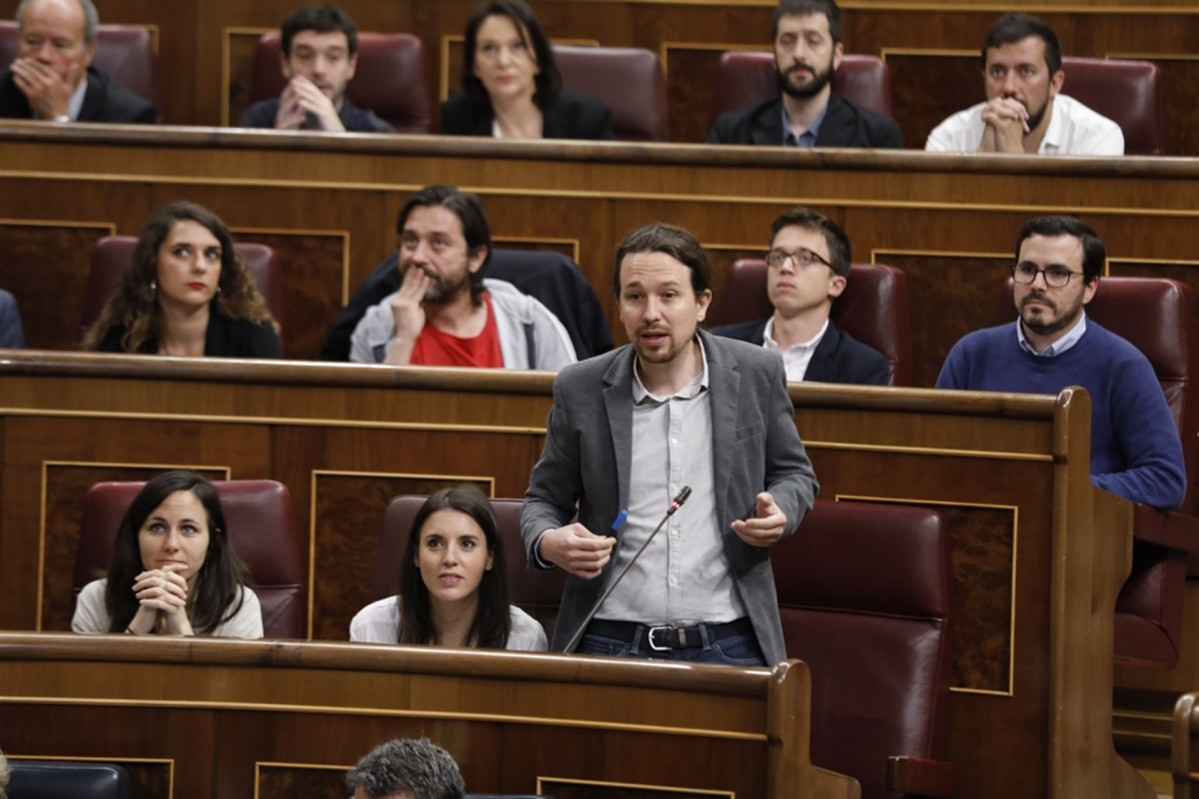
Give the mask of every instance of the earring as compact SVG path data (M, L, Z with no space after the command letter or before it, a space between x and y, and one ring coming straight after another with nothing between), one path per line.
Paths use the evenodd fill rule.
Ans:
M152 292L153 293L157 291L157 284L156 279L152 279L150 283L150 287Z

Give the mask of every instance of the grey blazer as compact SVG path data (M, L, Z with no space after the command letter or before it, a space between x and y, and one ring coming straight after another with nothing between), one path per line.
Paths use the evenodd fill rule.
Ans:
M730 528L732 521L752 517L758 492L769 490L786 516L788 535L812 506L819 487L794 423L794 411L786 389L782 360L776 354L740 341L716 337L700 329L708 361L713 434L714 484L721 487L715 503L726 556L766 661L775 664L786 656L768 548L748 546ZM536 564L532 549L543 532L567 524L575 515L577 501L579 522L593 532L603 534L628 501L632 451L632 381L634 353L629 345L563 369L554 381L554 403L547 421L547 436L541 458L533 470L521 515L522 534L530 564ZM614 556L600 577L590 580L571 575L565 587L551 649L562 651L613 575Z

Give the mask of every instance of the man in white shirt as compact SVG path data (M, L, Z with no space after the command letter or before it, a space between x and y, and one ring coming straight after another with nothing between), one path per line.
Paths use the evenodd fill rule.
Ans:
M981 52L986 101L951 116L935 128L926 141L926 151L965 151L1078 155L1123 155L1125 138L1118 124L1061 92L1066 77L1061 68L1061 47L1053 30L1038 18L1022 13L1012 13L1001 16L988 33Z

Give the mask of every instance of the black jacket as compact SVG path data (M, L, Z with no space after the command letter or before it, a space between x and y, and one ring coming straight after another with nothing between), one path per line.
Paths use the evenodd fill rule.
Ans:
M804 375L804 382L819 382L866 385L889 385L891 381L891 365L883 354L837 328L830 320L828 328L818 344ZM721 326L711 329L713 334L745 341L760 346L763 342L767 319Z
M815 143L815 147L903 148L902 134L896 122L891 118L862 107L835 94L830 94L827 110ZM753 107L734 110L721 115L707 136L706 143L783 146L782 101L780 97Z
M107 73L95 67L89 67L87 71L87 88L77 121L85 122L136 123L155 123L159 117L157 111L148 101L127 88ZM33 119L33 111L24 93L16 86L11 70L6 70L0 76L0 118Z
M554 104L543 110L543 137L553 139L613 140L610 109L594 97L563 89ZM442 106L439 132L443 134L492 137L494 116L490 103L485 100L479 101L462 93L448 99Z

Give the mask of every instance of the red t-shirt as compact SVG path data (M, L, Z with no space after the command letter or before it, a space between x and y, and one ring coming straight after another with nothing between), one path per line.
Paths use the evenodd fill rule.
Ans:
M426 324L416 342L409 363L413 365L477 367L490 368L500 368L504 366L495 317L489 292L483 293L487 316L487 321L481 333L473 338L461 338L439 330L431 324Z

